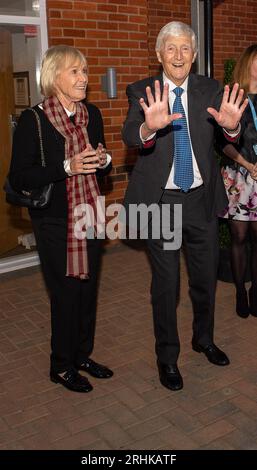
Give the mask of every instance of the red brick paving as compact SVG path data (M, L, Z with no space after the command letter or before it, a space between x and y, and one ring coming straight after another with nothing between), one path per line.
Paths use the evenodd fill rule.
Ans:
M234 312L234 286L218 281L217 294L215 337L218 345L225 349L231 360L231 366L224 368L216 367L207 362L205 357L192 351L190 346L192 314L187 289L187 276L182 262L181 302L178 311L178 318L181 341L181 352L179 365L184 378L184 390L172 393L160 385L156 369L149 289L150 285L150 270L144 250L131 248L122 245L108 248L103 258L100 287L95 350L94 358L112 367L115 373L112 379L104 381L91 380L95 390L89 394L75 394L49 381L49 304L39 268L35 267L1 276L0 295L0 449L173 449L257 449L257 318L240 319Z

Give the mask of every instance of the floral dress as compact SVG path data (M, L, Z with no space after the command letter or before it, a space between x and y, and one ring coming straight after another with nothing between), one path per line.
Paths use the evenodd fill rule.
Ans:
M248 171L231 159L226 158L226 162L221 171L227 195L229 200L229 204L222 214L219 214L219 217L242 221L257 221L257 181L253 180ZM242 134L237 145L234 145L237 149L246 160L254 164L257 160L257 156L254 150L253 145L257 144L257 134L249 104L243 116L242 125ZM255 108L257 111L257 94L255 95L250 95ZM225 146L228 142L224 142Z

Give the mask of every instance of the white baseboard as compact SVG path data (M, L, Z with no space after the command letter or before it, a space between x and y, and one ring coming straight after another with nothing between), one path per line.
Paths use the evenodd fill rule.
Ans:
M40 263L39 257L37 252L33 251L32 253L24 254L13 256L8 257L0 259L0 274L1 274L17 270L22 269L33 266L39 265Z

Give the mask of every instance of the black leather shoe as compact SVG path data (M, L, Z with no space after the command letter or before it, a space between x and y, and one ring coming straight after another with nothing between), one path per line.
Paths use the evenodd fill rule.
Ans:
M193 350L200 353L203 352L206 356L209 361L210 362L216 365L223 366L231 364L228 358L224 352L222 351L213 343L209 345L204 347L196 343L197 342L192 342L192 346Z
M178 368L176 364L163 364L158 361L157 360L157 364L159 372L160 381L163 386L171 390L175 391L179 390L183 388L183 380Z
M98 363L97 363L91 359L88 358L86 361L81 364L77 366L78 370L82 370L88 373L92 376L96 378L104 379L109 378L113 376L113 371L108 368L105 366Z
M242 318L246 318L249 316L250 312L248 301L247 293L246 289L241 289L243 290L237 290L236 293L236 314Z
M59 374L51 371L50 374L50 378L52 382L59 383L61 384L68 389L77 392L85 393L89 392L94 389L93 388L86 377L84 377L78 373L78 371L74 369L70 369L62 376Z

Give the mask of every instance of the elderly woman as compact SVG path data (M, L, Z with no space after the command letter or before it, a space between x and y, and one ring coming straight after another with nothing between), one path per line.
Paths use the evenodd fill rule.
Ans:
M41 167L39 132L34 114L29 110L24 111L21 116L14 136L10 178L12 186L17 190L30 190L53 182L53 192L49 206L43 209L31 209L30 213L43 273L51 301L51 358L50 377L53 382L61 384L72 391L89 392L93 388L87 378L78 372L82 370L97 378L109 378L114 374L110 369L93 361L90 357L93 349L96 316L97 284L101 247L101 237L96 238L94 229L89 239L85 239L85 232L78 228L78 221L75 215L78 207L90 207L97 219L97 198L100 194L96 176L106 174L111 168L111 157L106 154L102 118L99 110L94 105L81 103L85 98L88 81L87 61L80 51L72 47L59 45L48 49L43 59L41 71L41 90L45 100L34 108L40 120L46 167Z

